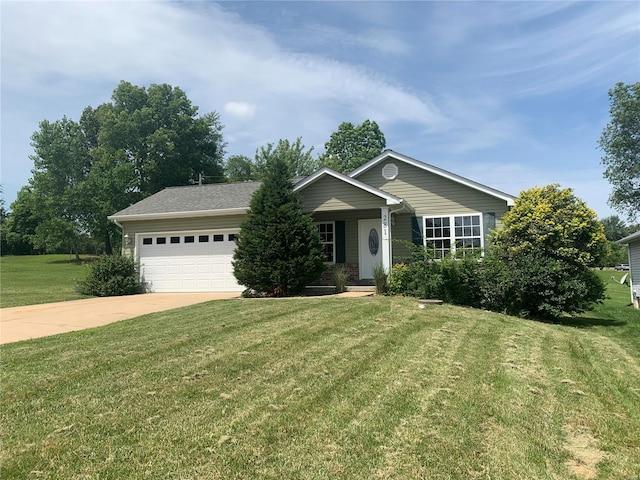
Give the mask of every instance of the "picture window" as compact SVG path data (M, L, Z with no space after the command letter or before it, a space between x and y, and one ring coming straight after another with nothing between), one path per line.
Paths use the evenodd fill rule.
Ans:
M470 215L451 216L431 217L425 217L424 221L425 245L432 250L437 258L441 258L453 251L471 252L482 248L482 240L481 217L480 213Z

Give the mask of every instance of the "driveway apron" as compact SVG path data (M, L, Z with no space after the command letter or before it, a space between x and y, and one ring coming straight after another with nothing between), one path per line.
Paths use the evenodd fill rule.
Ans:
M71 301L0 309L0 344L8 343L100 326L150 313L158 312L218 299L239 298L239 292L230 293L152 293L128 296L95 298Z

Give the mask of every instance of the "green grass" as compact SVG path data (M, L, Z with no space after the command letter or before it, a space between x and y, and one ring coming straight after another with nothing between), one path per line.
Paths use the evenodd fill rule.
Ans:
M78 282L84 279L86 275L86 262L96 257L85 256L81 262L77 262L68 255L36 255L32 256L12 256L0 257L0 308L73 300L87 297L76 292L75 288Z
M415 300L400 298L245 300L217 301L113 324L105 327L2 346L0 421L1 429L0 478L138 478L407 479L555 479L580 478L637 479L640 466L640 313L630 308L621 286L609 281L612 299L592 313L548 324L446 305L419 310Z

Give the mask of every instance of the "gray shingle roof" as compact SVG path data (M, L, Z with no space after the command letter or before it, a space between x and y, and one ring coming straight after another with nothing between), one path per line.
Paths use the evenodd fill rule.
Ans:
M168 187L108 217L116 220L120 217L155 215L189 212L203 212L219 210L247 209L253 193L259 188L261 182L241 182L237 183L198 185L178 187Z

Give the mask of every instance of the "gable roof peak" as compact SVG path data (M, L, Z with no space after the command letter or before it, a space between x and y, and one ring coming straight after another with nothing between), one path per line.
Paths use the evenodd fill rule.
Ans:
M405 163L434 174L477 190L505 201L508 206L513 206L515 198L514 196L479 183L435 166L418 160L395 151L391 149L386 149L381 153L347 175L354 179L387 159L393 159Z

